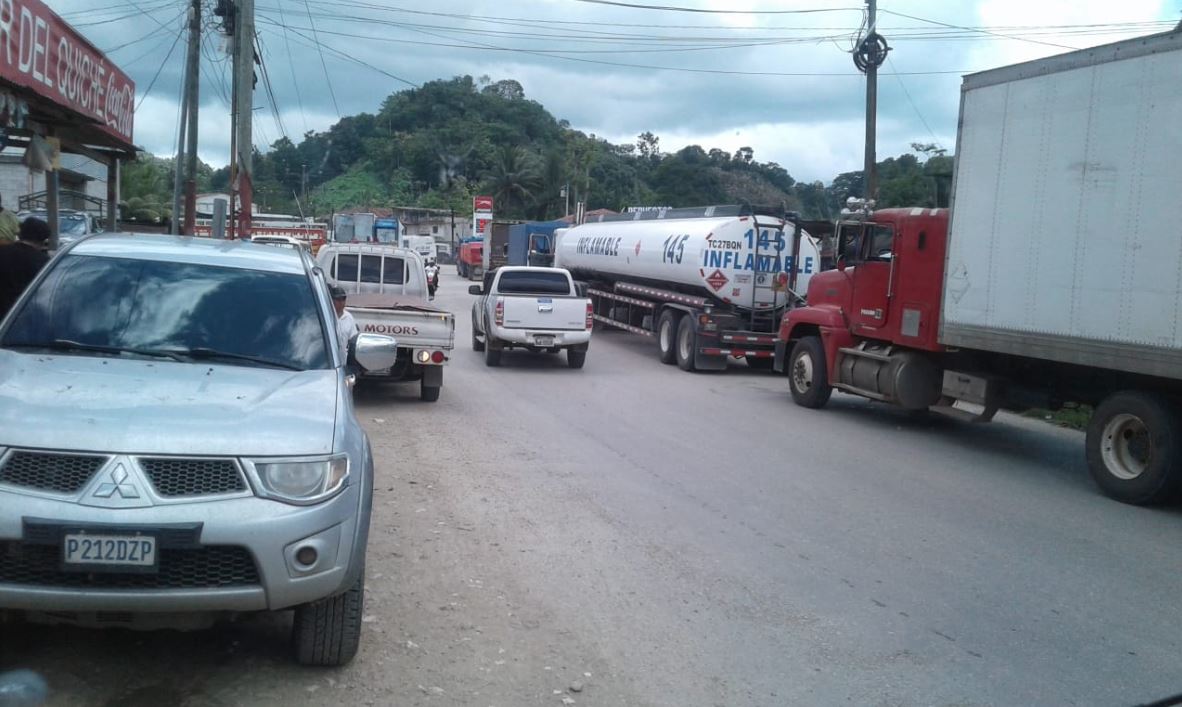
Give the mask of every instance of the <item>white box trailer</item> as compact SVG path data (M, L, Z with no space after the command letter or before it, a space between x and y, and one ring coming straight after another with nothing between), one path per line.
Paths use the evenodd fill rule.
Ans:
M940 339L945 344L1182 380L1182 232L1176 210L1182 183L1182 31L1126 41L971 75L963 82Z

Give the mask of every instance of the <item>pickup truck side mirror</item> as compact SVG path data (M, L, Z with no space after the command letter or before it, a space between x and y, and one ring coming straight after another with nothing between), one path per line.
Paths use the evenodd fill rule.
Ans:
M468 289L469 294L474 295L479 295L483 294L482 289L480 285L470 285Z

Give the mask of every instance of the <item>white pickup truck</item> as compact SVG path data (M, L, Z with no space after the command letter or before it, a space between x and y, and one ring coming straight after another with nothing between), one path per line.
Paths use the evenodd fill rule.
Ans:
M430 402L437 400L442 386L443 368L454 346L454 314L429 305L427 277L423 261L416 252L386 244L333 244L322 247L317 255L317 261L329 282L343 288L348 294L345 306L355 319L359 332L392 336L398 341L398 359L392 368L380 371L367 371L364 376L394 381L420 381L420 399Z
M580 296L568 270L557 268L504 266L485 274L483 285L471 285L468 292L479 296L472 309L473 324L472 345L475 351L484 352L486 366L499 366L503 349L520 348L538 352L556 353L565 348L569 368L582 368L585 362L593 323L591 301Z

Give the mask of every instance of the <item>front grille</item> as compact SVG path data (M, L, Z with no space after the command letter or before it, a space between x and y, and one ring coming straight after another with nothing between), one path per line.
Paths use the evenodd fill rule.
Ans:
M77 493L108 459L103 456L77 455L23 451L14 451L7 458L0 470L0 483L59 493Z
M167 458L140 458L138 461L158 494L164 497L183 497L231 493L245 491L247 486L236 464L231 460Z
M258 573L252 557L245 548L237 546L204 546L196 548L157 548L160 569L155 573L131 573L127 574L100 572L90 573L68 572L60 569L62 551L60 546L26 544L18 542L0 542L0 583L47 587L88 589L139 589L214 588L251 586L259 583Z

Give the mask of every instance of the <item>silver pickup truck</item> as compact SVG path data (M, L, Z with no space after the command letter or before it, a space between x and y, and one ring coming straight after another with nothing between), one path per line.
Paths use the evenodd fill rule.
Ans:
M341 286L348 294L346 308L353 315L360 333L380 334L396 337L399 346L397 362L389 369L365 372L364 377L394 381L416 381L420 383L420 398L431 403L438 400L443 381L443 369L454 346L454 315L429 304L427 273L421 257L415 251L384 244L330 244L317 253L317 262L330 283Z
M500 366L502 350L520 348L537 352L556 353L566 349L569 368L582 368L585 362L593 323L590 299L580 297L568 270L557 268L504 266L486 274L483 285L471 285L468 292L480 296L473 306L472 346L475 351L483 352L487 366Z

